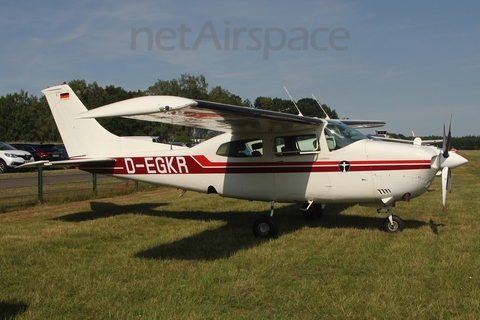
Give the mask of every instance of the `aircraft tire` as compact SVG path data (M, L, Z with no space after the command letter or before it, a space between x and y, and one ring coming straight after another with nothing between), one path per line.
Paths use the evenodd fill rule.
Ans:
M394 215L392 216L393 222L393 224L391 224L389 218L388 220L388 216L384 221L384 225L383 226L385 231L389 233L393 233L403 231L405 224L403 220L399 217Z
M263 216L258 217L253 224L253 227L252 227L254 235L258 238L276 238L278 235L278 228L277 224L273 218L273 217L267 215L263 215Z
M302 208L302 214L305 219L310 220L314 220L319 219L322 217L323 213L323 209L321 205L322 204L312 204L308 210L305 209L308 207L308 203L305 203Z

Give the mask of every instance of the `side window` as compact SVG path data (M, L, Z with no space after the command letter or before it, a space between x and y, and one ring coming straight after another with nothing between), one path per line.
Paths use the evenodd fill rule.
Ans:
M260 139L246 139L244 140L231 141L221 145L217 150L216 154L221 156L232 157L261 157L263 154L263 141Z
M279 156L284 155L292 155L313 152L318 151L318 140L316 134L310 134L306 135L284 136L276 137L274 141L274 153Z

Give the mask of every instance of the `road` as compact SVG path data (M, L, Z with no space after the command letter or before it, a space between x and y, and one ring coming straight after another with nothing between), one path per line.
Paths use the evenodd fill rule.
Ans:
M92 180L92 174L87 172L78 170L76 171L69 171L65 173L60 173L53 175L43 175L43 184L54 184L71 182ZM0 189L13 188L25 187L32 186L37 186L38 182L38 177L36 174L31 176L12 177L10 174L8 178L0 176ZM97 179L107 177L102 175L97 175Z

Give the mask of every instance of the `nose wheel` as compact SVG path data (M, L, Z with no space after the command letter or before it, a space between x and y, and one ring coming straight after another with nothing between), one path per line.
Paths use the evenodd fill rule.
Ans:
M385 231L389 233L393 233L402 231L404 229L405 225L404 221L399 217L395 215L393 215L391 208L387 210L388 217L384 220L383 228L384 230Z

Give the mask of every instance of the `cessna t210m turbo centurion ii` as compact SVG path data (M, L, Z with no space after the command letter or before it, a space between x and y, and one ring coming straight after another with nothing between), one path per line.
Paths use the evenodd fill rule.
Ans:
M71 159L67 161L48 162L43 160L26 166L57 166L74 165L81 170L205 193L216 193L225 197L271 202L271 214L259 217L253 224L253 232L258 237L276 237L279 231L273 216L275 202L305 202L302 211L306 218L312 219L320 217L326 204L343 203L357 203L385 211L387 215L383 228L388 232L402 231L405 223L391 211L397 201L408 201L426 192L438 172L442 172L444 205L446 192L450 189L450 170L467 162L462 156L447 151L441 152L433 147L372 140L354 128L382 126L384 122L322 119L172 96L144 96L111 104L88 111L69 86L65 84L43 90L64 143ZM225 132L191 148L115 136L100 125L95 118L117 116Z

